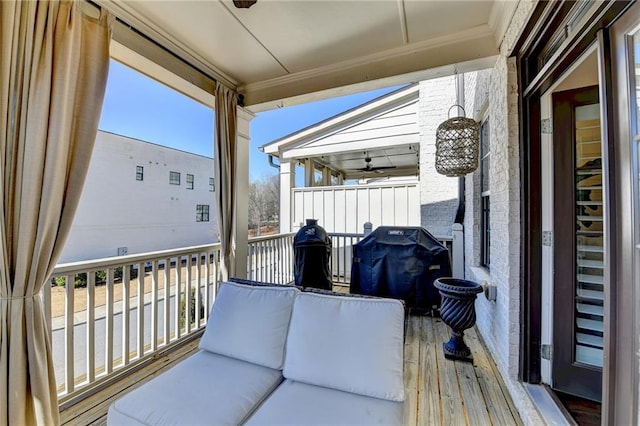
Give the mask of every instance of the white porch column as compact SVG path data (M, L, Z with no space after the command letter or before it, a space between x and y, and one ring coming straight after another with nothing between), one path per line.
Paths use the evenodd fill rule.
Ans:
M291 232L292 226L291 220L292 198L292 189L295 185L295 160L290 160L280 163L280 202L279 225L280 233L284 233Z
M331 169L328 167L323 167L322 174L323 172L323 186L331 186Z
M235 267L235 275L239 278L246 278L247 272L248 232L248 205L249 183L249 160L250 138L250 123L256 115L241 107L237 107L237 139L236 152L237 166L236 205L234 209L236 217L236 228L234 229L236 246Z
M305 187L313 187L315 183L315 172L314 161L308 158L304 160L305 185Z

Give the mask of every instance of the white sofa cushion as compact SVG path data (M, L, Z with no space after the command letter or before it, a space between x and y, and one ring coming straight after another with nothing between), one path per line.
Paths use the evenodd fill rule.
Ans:
M300 291L294 287L278 287L254 286L225 282L221 286L212 309L205 332L200 342L201 349L275 369L282 369L285 343L295 297Z
M204 351L200 351L113 403L108 410L107 425L131 425L135 424L154 425L201 425L205 424L228 425L236 425L244 421L252 412L282 381L281 371L268 368Z
M245 425L401 425L403 418L403 403L379 399L302 383L285 380L263 403L248 420Z
M398 300L335 296L310 293L300 293L295 300L288 337L283 375L287 379L393 401L404 401L403 364L404 305Z

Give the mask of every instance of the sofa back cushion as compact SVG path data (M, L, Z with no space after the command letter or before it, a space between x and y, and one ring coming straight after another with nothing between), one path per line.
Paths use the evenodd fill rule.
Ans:
M282 369L283 364L285 343L290 321L294 299L299 290L293 287L276 287L254 286L223 282L211 311L205 332L200 342L200 349L275 369Z
M309 293L299 293L295 300L287 342L285 362L283 370L284 377L291 380L393 401L404 401L403 365L404 307L399 300L335 296Z

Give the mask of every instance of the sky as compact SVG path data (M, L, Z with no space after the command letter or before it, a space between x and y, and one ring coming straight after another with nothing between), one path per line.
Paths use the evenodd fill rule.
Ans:
M211 109L111 59L108 82L99 127L98 129L181 150L211 157L213 153L213 114ZM258 147L383 95L398 88L398 86L262 112L251 122L250 173L250 181L261 179L270 175L277 174L277 170L268 164L268 157L259 151Z

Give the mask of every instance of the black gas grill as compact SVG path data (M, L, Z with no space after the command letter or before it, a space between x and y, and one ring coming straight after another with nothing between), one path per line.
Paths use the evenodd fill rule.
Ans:
M353 293L403 299L408 308L427 310L440 305L440 294L433 284L434 280L440 277L451 276L451 265L447 248L422 227L379 227L354 246L350 291Z

